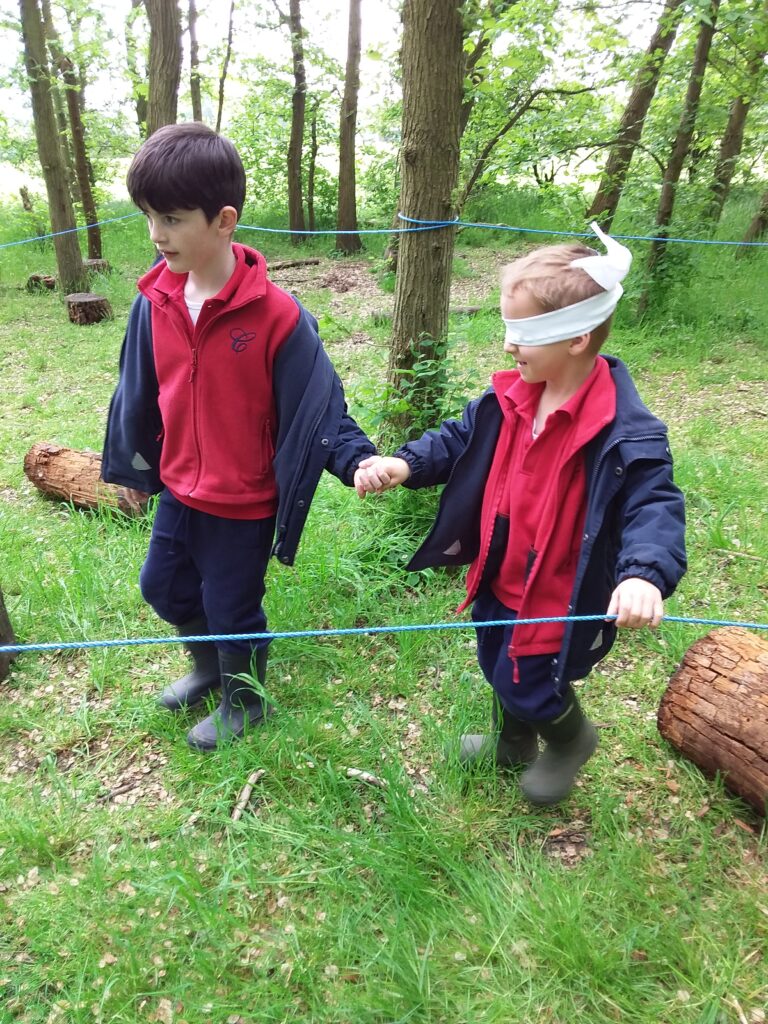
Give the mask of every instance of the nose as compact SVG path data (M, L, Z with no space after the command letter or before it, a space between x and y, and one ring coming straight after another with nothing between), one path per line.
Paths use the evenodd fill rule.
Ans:
M504 351L516 357L519 353L518 345L516 343L505 341L504 346Z
M148 223L150 240L156 245L161 239L163 234L161 224L151 219L148 219Z

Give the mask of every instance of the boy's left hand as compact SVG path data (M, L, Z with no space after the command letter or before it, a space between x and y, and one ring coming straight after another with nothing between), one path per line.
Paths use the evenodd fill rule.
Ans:
M626 578L614 589L606 615L617 615L616 622L617 627L641 628L647 625L655 629L663 617L663 600L660 590L653 584L640 578Z

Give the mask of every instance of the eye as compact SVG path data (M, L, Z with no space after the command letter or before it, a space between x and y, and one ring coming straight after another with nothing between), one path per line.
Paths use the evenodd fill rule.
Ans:
M166 215L163 219L164 223L168 226L173 226L179 223L179 218L171 215Z

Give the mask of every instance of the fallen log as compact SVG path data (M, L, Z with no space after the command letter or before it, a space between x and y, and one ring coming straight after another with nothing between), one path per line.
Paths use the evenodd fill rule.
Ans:
M2 589L0 589L0 646L7 645L12 645L16 643L16 639L3 599ZM16 657L16 653L0 653L0 683L8 676L10 664Z
M321 262L319 258L304 258L306 259L287 260L270 263L268 268L270 273L279 270L304 266L317 265Z
M26 286L26 290L32 292L36 291L53 290L56 286L56 277L52 275L48 275L39 273L34 273L27 279Z
M82 451L45 442L33 444L24 459L24 472L35 487L48 497L69 502L80 508L95 509L101 506L116 508L127 514L134 514L134 510L127 500L122 487L103 482L100 478L102 460L98 452Z
M768 798L768 642L746 629L729 627L714 630L692 645L663 695L658 715L658 728L661 735L709 776L721 773L726 787L749 803L759 813L765 815Z
M82 292L68 294L66 298L69 318L71 322L80 325L87 325L99 322L112 316L112 309L108 300L104 297L93 293Z

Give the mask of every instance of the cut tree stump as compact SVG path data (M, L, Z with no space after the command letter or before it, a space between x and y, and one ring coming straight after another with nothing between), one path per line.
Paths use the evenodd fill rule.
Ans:
M743 628L729 627L714 630L691 646L663 695L658 716L658 727L661 735L710 777L720 771L727 787L747 802L759 813L765 815L768 798L768 643L761 637Z
M66 296L69 318L71 322L80 325L87 325L99 322L112 316L112 308L106 298L93 293L83 292L79 293L72 293Z
M49 290L55 289L56 285L56 280L55 276L36 273L31 275L26 282L26 290L31 292Z
M87 258L83 260L83 264L88 272L98 274L107 274L111 273L111 265L106 259L100 258Z
M0 589L0 646L7 645L12 645L16 643L16 638L7 613L3 598L2 589ZM0 682L7 678L10 664L16 657L16 653L0 653Z
M82 451L45 442L33 444L24 459L24 471L29 480L45 495L52 498L67 501L80 508L95 509L100 506L114 507L127 514L135 514L127 501L122 487L106 483L100 479L102 460L98 452Z

